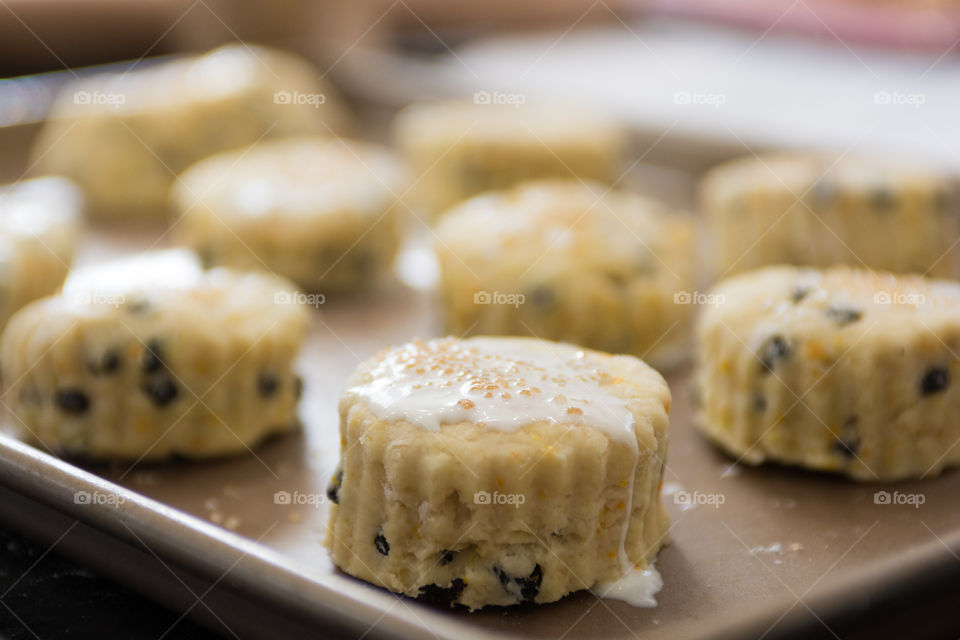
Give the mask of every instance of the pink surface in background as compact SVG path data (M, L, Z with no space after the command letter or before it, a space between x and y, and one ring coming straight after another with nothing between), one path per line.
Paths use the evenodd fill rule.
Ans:
M641 9L647 13L698 18L752 28L761 33L768 30L813 35L836 39L844 43L858 43L910 49L960 53L960 3L945 0L938 6L921 3L911 4L911 0L885 2L814 0L625 0L626 5Z

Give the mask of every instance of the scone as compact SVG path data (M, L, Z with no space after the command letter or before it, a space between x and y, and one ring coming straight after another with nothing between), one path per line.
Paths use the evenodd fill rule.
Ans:
M361 365L340 396L341 468L328 491L333 502L327 539L333 562L345 572L393 591L450 606L460 604L473 610L490 605L552 602L573 591L591 588L600 595L608 595L627 579L649 598L660 586L651 564L666 537L667 517L659 498L666 446L670 392L662 376L638 359L580 350L573 346L525 338L480 337L464 340L449 338L414 342L388 349Z
M223 265L247 269L265 269L288 278L310 292L353 291L373 284L389 271L398 248L397 195L403 188L401 168L397 159L382 147L362 142L315 137L299 137L260 143L249 149L224 152L204 160L186 170L172 191L176 220L172 231L179 241L197 251L207 265Z
M711 439L745 462L756 464L767 460L841 473L863 481L892 480L933 476L960 462L959 384L960 374L960 283L840 267L823 271L777 265L736 276L718 284L714 291L718 304L701 314L697 339L698 427Z
M177 174L194 162L216 152L258 142L262 138L308 132L326 133L342 128L345 116L339 102L306 61L290 54L259 47L238 44L224 46L201 56L148 65L122 74L104 74L71 82L60 93L34 147L33 156L39 171L69 177L83 189L91 217L111 223L156 223L166 219L168 191Z
M765 265L781 263L825 267L838 263L897 272L954 277L957 269L957 242L960 237L960 200L955 179L945 174L922 166L851 155L840 157L823 154L783 154L738 159L716 167L705 176L700 187L701 207L707 219L713 243L715 276L721 277Z
M505 188L524 180L553 177L592 180L611 184L620 177L625 135L616 123L598 114L584 110L540 104L505 105L458 101L411 105L398 115L394 124L394 138L409 162L414 179L413 199L429 216L434 216L463 199L484 191Z
M440 294L448 333L455 335L476 334L526 335L578 344L603 351L637 355L658 366L668 366L686 355L696 259L692 221L668 211L664 205L637 195L577 181L540 181L516 186L509 190L478 196L445 214L436 229L436 248L441 269Z
M46 177L24 180L18 183L0 187L0 329L13 313L29 302L54 292L60 287L70 268L79 232L83 204L79 189L63 178Z
M61 294L35 301L14 315L0 339L0 365L14 424L23 428L25 435L54 451L96 459L156 460L176 455L199 458L244 452L272 433L288 430L298 425L296 411L301 384L292 365L306 327L307 313L301 305L289 303L292 284L268 275L235 273L222 269L203 272L196 258L184 250L171 250L82 269L70 276Z

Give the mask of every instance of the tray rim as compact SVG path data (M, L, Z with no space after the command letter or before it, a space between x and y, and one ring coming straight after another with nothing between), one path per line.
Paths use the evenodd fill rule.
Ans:
M231 587L260 602L285 606L311 621L337 620L338 625L372 638L387 637L408 639L441 638L468 640L490 637L484 628L471 629L467 617L452 617L407 598L403 607L395 607L398 596L382 589L371 590L363 583L332 584L325 570L310 572L279 551L112 482L6 434L0 432L0 483L24 496L123 542L144 546L163 562L182 568L205 579L219 580L229 573ZM805 597L784 616L778 603L794 604L790 597L748 608L746 614L736 622L712 630L711 637L724 638L748 637L768 632L767 637L801 637L819 629L822 622L855 619L860 608L878 599L898 597L925 584L935 584L960 575L960 530L917 546L900 555L880 560ZM123 499L119 504L75 504L73 497L76 491L102 492Z
M372 591L359 582L342 591L343 581L332 584L326 571L308 572L283 553L117 484L0 432L0 485L121 541L144 544L164 560L210 578L218 578L240 553L242 557L231 570L232 583L251 597L297 610L310 620L337 619L346 626L373 637L474 639L490 637L484 628L469 628L468 618L452 617L409 600L410 607L395 607L395 596L382 589ZM901 555L876 561L802 600L826 622L856 616L859 606L881 597L896 597L922 585L945 579L944 573L960 577L960 528L949 535L914 546ZM770 611L780 600L749 608L738 622L711 631L711 637L741 637L763 633L778 616ZM795 606L767 637L801 637L821 627L801 606ZM124 499L123 507L73 504L73 494L80 490L104 492ZM52 83L64 77L65 71L54 71L7 80L41 79ZM33 121L0 126L0 132L32 125ZM125 63L84 68L83 72L94 72ZM370 620L377 620L389 606L393 610L371 629Z

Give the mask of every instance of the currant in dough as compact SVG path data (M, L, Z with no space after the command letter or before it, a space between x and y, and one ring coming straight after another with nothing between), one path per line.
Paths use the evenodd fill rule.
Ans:
M960 421L956 420L960 399L960 370L955 354L960 351L960 283L842 267L820 270L776 265L733 277L715 286L718 304L704 310L697 332L697 425L709 438L748 464L772 461L841 473L862 481L893 480L934 476L960 461Z
M666 446L670 392L662 376L641 361L529 338L478 337L461 340L447 338L413 342L388 349L361 365L340 396L341 468L328 491L333 503L327 536L333 562L345 572L393 591L450 606L460 604L471 609L524 602L549 603L571 592L611 583L636 570L648 568L666 537L667 517L659 498Z
M68 83L59 94L33 148L33 161L40 172L68 177L83 189L91 218L111 224L156 224L167 219L168 192L177 174L193 163L215 152L252 144L266 138L313 132L332 135L346 127L346 113L331 88L318 81L316 71L303 59L284 52L241 44L223 46L203 55L144 66L124 73L102 74Z
M200 458L245 452L268 435L292 429L298 424L296 411L301 384L292 364L306 329L307 312L297 303L293 284L268 275L239 273L221 269L204 272L195 257L184 250L173 250L80 269L69 277L62 293L33 302L14 314L0 339L0 361L14 424L23 428L24 435L54 451L96 459L158 460L175 455Z
M957 241L960 237L960 199L955 178L922 165L851 155L838 157L827 154L779 154L744 157L724 164L708 172L700 187L701 204L714 246L713 267L717 278L769 264L789 264L828 267L837 263L896 272L955 277L957 266Z
M663 204L622 190L610 190L600 185L561 180L525 183L504 191L477 196L448 212L437 225L435 246L441 268L439 295L448 334L525 335L578 344L603 351L636 355L660 368L670 366L688 355L692 316L696 255L693 224L688 217L672 212Z
M262 269L290 279L309 292L349 292L371 287L389 273L400 242L398 223L398 196L403 190L403 171L399 162L387 149L364 142L316 137L297 137L259 143L250 148L216 154L187 169L173 189L172 199L179 223L172 230L179 242L195 249L207 266L220 265L244 269Z

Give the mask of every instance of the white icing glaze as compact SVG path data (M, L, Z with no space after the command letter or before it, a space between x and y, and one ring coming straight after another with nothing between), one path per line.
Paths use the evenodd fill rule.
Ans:
M93 265L76 270L69 276L64 286L64 292L69 298L93 293L108 295L123 295L137 291L187 289L197 286L205 276L197 257L190 251L183 249L169 249Z
M634 419L624 400L613 393L614 378L604 371L599 358L569 345L511 339L479 338L463 341L446 338L408 344L388 351L373 368L369 382L345 390L365 399L379 418L390 421L405 420L428 430L438 430L440 425L468 421L493 429L508 431L518 429L539 421L588 425L604 431L610 438L628 444L636 455L637 449Z
M655 596L661 589L663 585L662 577L652 562L648 568L630 568L618 579L612 582L598 584L590 589L591 593L601 598L621 600L637 607L654 607L658 605Z
M415 289L428 290L433 288L439 279L439 264L434 249L428 245L418 243L416 246L409 247L398 256L396 267L396 272L400 280L408 286Z
M65 179L53 177L46 177L27 180L0 189L0 233L18 236L40 236L55 228L76 224L82 205L82 198L77 188Z
M350 162L351 158L344 158L341 167L349 167L355 170L354 175L346 175L347 171L327 172L334 175L326 175L314 162L298 169L287 167L275 172L259 171L259 175L240 182L228 200L230 207L239 214L254 217L283 213L289 215L316 215L326 213L332 215L343 215L344 210L378 211L391 201L389 187L358 161Z
M464 341L447 338L411 343L387 351L369 373L366 383L350 387L344 392L362 397L380 419L389 421L404 420L428 430L438 430L441 425L469 421L493 429L511 431L541 421L590 425L605 432L612 439L627 444L634 454L618 554L623 576L617 581L596 587L593 592L641 606L656 606L654 595L663 585L656 568L635 569L626 552L626 542L632 509L633 485L639 458L634 419L624 399L612 393L616 379L605 371L600 358L570 345L504 338L476 338Z
M217 154L199 163L186 173L178 189L183 199L229 215L249 219L286 217L294 219L287 224L299 223L298 217L324 217L332 224L338 219L365 216L378 217L393 204L404 183L402 166L393 154L380 146L342 139L332 140L320 137L277 139L248 148Z
M611 439L628 444L634 455L618 553L623 576L614 582L597 585L592 591L599 596L623 600L637 606L656 607L654 596L662 586L662 579L654 567L635 569L626 552L626 542L632 509L633 485L639 458L634 419L624 399L612 393L617 380L605 371L601 358L569 345L505 338L475 338L463 341L445 338L411 343L386 351L366 376L366 382L348 388L344 394L361 396L380 419L389 421L404 420L425 429L438 430L441 425L468 421L493 429L510 431L541 421L590 425L605 432Z

